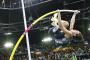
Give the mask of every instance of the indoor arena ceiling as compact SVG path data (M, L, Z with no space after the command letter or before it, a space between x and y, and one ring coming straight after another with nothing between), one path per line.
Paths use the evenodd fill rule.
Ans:
M90 36L89 38L90 34L90 31L88 29L90 26L90 0L63 0L65 1L59 0L24 0L25 4L26 16L28 25L29 24L33 22L33 21L42 15L48 12L58 9L66 9L77 10L77 9L81 11L80 15L79 13L76 19L76 23L75 27L77 27L77 29L78 29L83 32L83 33L85 40L88 40L89 42ZM2 42L7 40L11 37L12 37L11 40L16 41L20 36L24 30L23 17L23 15L21 7L21 1L19 0L0 0L0 44L2 46L1 44L3 44ZM29 35L32 42L35 43L34 41L36 40L36 42L39 42L41 38L40 37L42 36L44 29L45 31L44 27L50 27L50 17L44 19L47 19L37 24L39 25L36 26L40 26L40 29L36 28L38 27L33 28L31 32L30 32L31 34ZM61 15L65 16L61 18L64 19L70 20L70 17L72 16L68 16L73 14L69 14L69 15L64 13ZM8 32L12 32L14 34L11 36L6 36L3 34ZM34 38L34 34L36 34L36 38ZM45 32L46 34L46 31Z

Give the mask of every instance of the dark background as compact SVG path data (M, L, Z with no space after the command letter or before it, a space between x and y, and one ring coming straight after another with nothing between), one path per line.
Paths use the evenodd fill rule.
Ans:
M36 19L42 15L48 12L59 9L64 9L79 10L81 11L81 13L77 15L76 19L75 28L81 31L83 35L85 40L89 42L88 43L90 44L90 31L87 29L90 28L90 0L62 0L64 1L60 0L31 0L33 1L29 0L25 0L24 3L25 1L25 7L26 13L27 23L28 25L34 21ZM3 47L4 42L8 41L12 41L15 44L18 39L20 36L24 31L23 15L21 7L21 1L19 0L5 0L5 6L4 3L2 5L2 0L0 0L0 50L1 48L0 54L6 55L6 56L8 55L8 51L4 48ZM51 28L50 21L51 16L46 17L48 18L44 18L46 19L42 21L37 24L30 30L29 35L31 47L40 48L39 45L41 41L44 38L42 37L48 36L48 30L50 26ZM72 13L63 13L62 15L62 19L65 19L69 21L72 15ZM25 37L20 45L21 46L26 47L26 44ZM3 34L8 32L12 32L14 34L7 36ZM5 54L3 53L6 52ZM90 45L87 45L89 46L90 46Z

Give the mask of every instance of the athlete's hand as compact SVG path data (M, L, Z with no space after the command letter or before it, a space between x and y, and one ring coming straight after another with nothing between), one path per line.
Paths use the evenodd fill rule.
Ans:
M81 12L79 10L75 10L74 13L75 14L77 14Z

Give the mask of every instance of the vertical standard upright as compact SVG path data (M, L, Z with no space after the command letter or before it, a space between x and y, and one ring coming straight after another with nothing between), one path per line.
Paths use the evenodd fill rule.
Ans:
M26 18L25 9L24 2L25 1L21 0L22 6L23 15L24 23L25 30L27 30L27 25ZM31 56L30 49L29 41L28 32L26 32L26 39L28 52L28 59L31 60Z

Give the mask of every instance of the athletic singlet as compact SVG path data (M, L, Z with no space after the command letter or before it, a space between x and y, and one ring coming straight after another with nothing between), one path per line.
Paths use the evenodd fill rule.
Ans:
M51 27L53 28L50 28L49 32L51 36L52 36L55 41L56 45L57 44L65 45L69 43L69 39L68 41L64 36L64 33L63 32L59 32L61 31L57 28L55 27Z
M72 37L74 38L68 39L63 36L65 35L64 32L59 32L61 31L57 28L55 27L51 27L53 28L50 28L49 32L51 36L52 36L55 41L55 43L65 45L70 43L71 44L77 44L82 42L81 38L77 36Z

